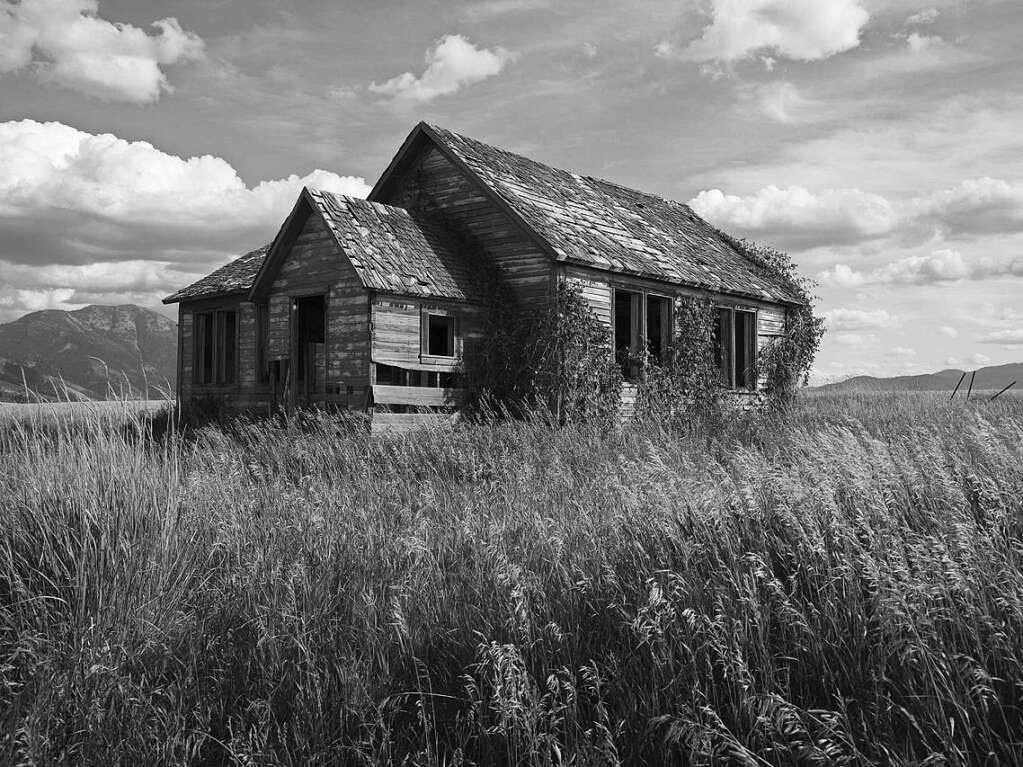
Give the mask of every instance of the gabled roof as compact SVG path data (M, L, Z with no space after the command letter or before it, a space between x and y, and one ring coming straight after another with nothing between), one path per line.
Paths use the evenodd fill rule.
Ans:
M270 246L268 244L247 253L188 286L163 299L164 304L172 303L211 296L247 292L251 287L256 275L263 263Z
M424 214L410 212L405 209L313 189L304 189L291 214L279 233L251 285L250 300L268 291L280 265L309 215L318 215L333 235L338 247L338 258L347 258L365 288L393 294L440 298L472 302L480 302L466 257L466 248L454 235Z
M782 280L764 270L733 247L721 234L684 204L634 190L604 180L560 170L436 126L420 123L371 193L370 199L379 199L403 168L406 156L414 155L425 137L480 184L484 192L509 214L557 261L633 275L710 290L775 301L801 303L802 299Z

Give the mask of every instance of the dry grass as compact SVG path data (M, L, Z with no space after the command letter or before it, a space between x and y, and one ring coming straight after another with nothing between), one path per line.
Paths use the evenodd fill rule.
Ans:
M357 422L243 423L154 440L137 424L9 423L0 436L0 763L479 764L631 763L738 764L1019 763L1023 749L1023 399L949 405L938 395L808 397L786 421L748 419L717 432L673 432L646 422L618 431L582 426L556 430L535 422L462 427L369 439Z

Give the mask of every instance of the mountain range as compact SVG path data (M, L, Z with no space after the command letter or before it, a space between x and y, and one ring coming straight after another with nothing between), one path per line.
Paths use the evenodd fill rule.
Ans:
M0 326L0 401L22 401L26 399L104 399L121 396L158 398L173 388L176 377L177 328L175 322L163 315L135 305L107 306L92 305L73 311L47 310L34 312Z
M815 388L822 391L947 391L950 395L962 378L960 394L965 394L969 388L972 370L963 377L965 371L958 369L946 369L934 373L882 378L867 376L857 376L838 382L823 385ZM977 369L972 390L997 391L1015 381L1017 385L1014 389L1023 387L1023 363L1011 363Z

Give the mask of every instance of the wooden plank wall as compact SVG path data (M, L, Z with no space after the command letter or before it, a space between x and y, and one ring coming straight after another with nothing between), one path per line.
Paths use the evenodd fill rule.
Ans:
M456 367L456 362L424 362L421 357L421 315L423 310L433 309L455 316L457 324L456 347L456 360L462 356L466 341L472 342L480 338L482 326L482 311L479 307L435 300L422 300L406 297L375 295L372 304L372 361L384 364L411 369L447 370Z
M178 319L180 335L179 359L181 368L179 381L180 387L178 394L179 400L183 402L191 398L193 394L194 330L193 311L183 302L179 307L179 315Z
M478 186L436 148L431 146L425 150L406 174L393 199L383 201L408 208L441 213L444 221L470 242L482 249L501 272L520 299L526 302L540 302L548 299L553 283L554 263L522 230L514 221L480 190Z
M290 251L285 257L269 291L268 302L269 321L268 359L291 358L291 299L296 296L324 295L327 318L326 341L326 389L324 400L344 403L365 398L370 382L370 366L369 295L331 233L319 216L310 214Z

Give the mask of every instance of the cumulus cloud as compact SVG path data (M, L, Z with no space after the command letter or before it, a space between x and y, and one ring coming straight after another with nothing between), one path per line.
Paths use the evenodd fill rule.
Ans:
M142 103L153 103L170 87L161 67L201 57L205 44L199 36L182 28L177 20L169 17L152 22L155 35L129 24L111 22L98 17L98 0L0 0L0 74L29 69L42 81L61 85L102 100Z
M698 214L720 227L767 238L782 245L799 247L832 244L842 244L880 237L892 233L899 222L899 216L893 205L884 197L854 189L834 189L815 194L800 186L781 188L771 184L753 195L743 197L726 194L718 189L702 191L689 203Z
M953 327L945 325L941 325L938 329L941 334L947 337L952 338L956 338L959 334L957 329Z
M783 247L798 248L850 244L891 236L922 241L935 235L960 238L1023 232L1023 182L983 177L963 181L953 187L901 201L891 201L881 195L854 188L813 191L800 186L781 187L769 185L750 195L737 196L715 189L702 191L689 203L697 213L721 228L772 241Z
M92 135L61 123L24 121L0 123L0 271L6 277L0 293L10 310L72 299L60 291L91 295L160 296L231 258L271 239L304 186L363 197L370 189L363 179L320 170L247 186L227 161L211 156L184 158L165 153L146 142L130 142L109 134Z
M897 346L885 351L885 357L892 359L911 359L917 355L917 351L911 348Z
M939 191L914 201L910 206L911 214L932 221L937 225L960 234L988 234L1018 232L1023 231L1023 181L1012 182L988 177L966 180L951 188Z
M854 348L862 348L875 346L879 340L876 334L869 333L865 334L861 333L841 332L828 335L828 340L839 345Z
M940 12L937 8L929 7L918 12L908 17L905 23L908 25L923 25L932 24L939 16Z
M913 32L906 37L906 41L909 48L913 53L920 53L926 50L943 44L944 40L940 36L928 35L920 35L919 33Z
M976 365L987 365L991 363L992 359L988 356L981 353L973 353L969 358L970 362Z
M744 106L752 106L759 112L770 119L782 123L795 123L800 121L810 110L813 105L800 92L797 86L787 80L746 87L740 90L740 103Z
M833 332L856 331L894 327L898 325L898 317L883 309L874 311L851 308L837 308L823 313L828 329Z
M463 36L451 34L441 39L425 54L426 68L419 77L409 71L394 77L381 84L371 83L369 88L372 92L401 101L423 104L443 95L453 94L463 87L499 74L517 55L503 48L487 49L479 48Z
M1023 345L1023 327L994 331L978 337L979 342L992 344L1015 345Z
M821 282L833 285L852 288L870 284L912 284L919 285L970 280L980 280L1001 277L1023 277L1023 256L996 255L966 260L957 250L943 249L928 255L907 257L868 271L858 271L844 264L839 264L820 273Z
M858 46L860 42L860 32L870 17L858 0L711 0L711 22L703 31L701 37L691 43L681 54L683 58L694 61L733 61L749 57L760 51L769 50L789 59L808 61L823 59Z

